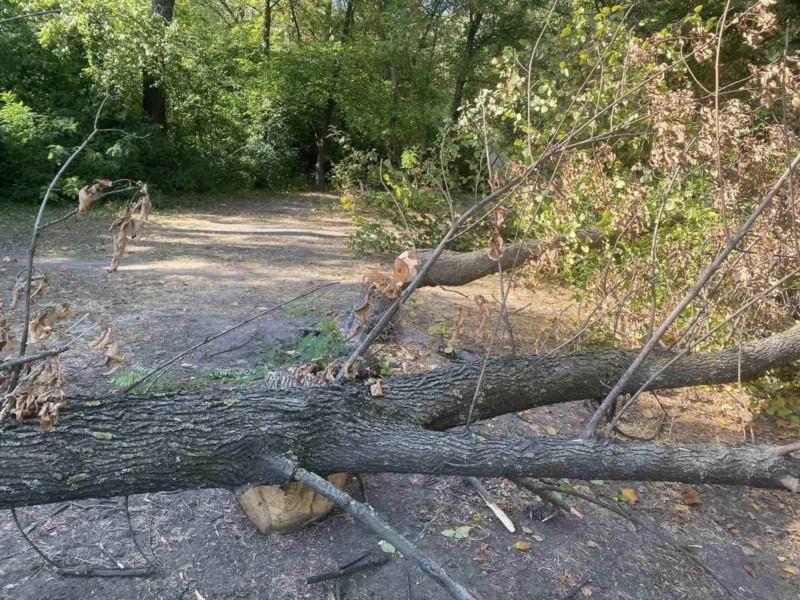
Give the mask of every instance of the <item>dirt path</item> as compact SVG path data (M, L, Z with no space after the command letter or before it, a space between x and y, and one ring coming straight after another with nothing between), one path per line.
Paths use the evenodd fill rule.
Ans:
M117 275L105 273L111 250L107 228L114 214L100 211L46 237L39 266L51 275L50 299L70 301L77 316L86 312L114 330L122 344L127 367L146 367L254 313L322 283L341 283L214 343L185 361L169 375L178 385L209 384L204 372L260 365L274 348L290 348L298 330L342 313L355 298L363 272L386 266L386 259L353 260L344 243L350 227L348 216L331 209L334 198L304 195L291 197L182 199L182 208L155 213L144 240L132 246ZM561 598L574 591L573 598L700 599L723 597L709 577L651 536L589 505L578 505L586 520L560 517L541 523L536 499L504 482L486 481L518 526L518 534L509 535L460 479L386 475L367 477L370 503L400 531L443 562L452 575L487 599ZM181 599L186 600L331 598L328 588L305 585L304 579L377 549L378 540L340 513L292 535L259 535L228 492L214 490L141 495L131 499L133 524L142 545L155 554L163 576L151 579L60 579L23 543L7 515L0 515L0 599ZM682 543L701 545L695 552L745 598L796 599L800 594L800 579L783 571L783 566L800 566L800 502L787 494L706 486L698 488L704 505L683 512L681 485L573 482L608 500L623 487L634 487L640 499L631 509L640 517L659 524ZM118 500L102 500L58 505L22 509L18 512L39 545L62 562L80 566L134 564L137 559ZM406 312L405 326L415 329L424 346L406 349L399 368L425 368L445 361L435 353L437 334L458 327L459 315L466 313L462 345L480 351L474 295L496 295L496 284L489 278L461 290L466 297L434 289L422 289ZM695 390L661 399L675 418L668 433L674 441L708 440L712 427L720 441L740 441L739 406L721 395ZM448 597L414 567L395 556L385 567L352 577L341 585L343 599L442 599ZM558 319L566 300L563 290L515 291L512 308L528 308L516 318L522 351L528 351ZM588 415L579 403L488 422L487 430L567 435L578 431ZM22 260L30 212L0 214L0 257ZM101 367L84 356L69 359L72 391L111 387ZM656 404L645 402L626 427L648 430ZM0 262L0 286L10 286L19 265ZM472 525L468 539L452 540L440 534L444 529ZM532 545L529 551L514 549L520 539ZM758 437L783 434L766 428Z

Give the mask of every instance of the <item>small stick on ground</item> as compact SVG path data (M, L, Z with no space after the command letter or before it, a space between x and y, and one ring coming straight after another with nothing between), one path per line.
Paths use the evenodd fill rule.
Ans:
M425 572L450 593L452 597L458 600L476 600L475 596L449 576L442 567L391 527L368 506L360 503L323 478L311 472L299 468L294 470L293 476L295 480L307 486L328 499L350 515L356 520L373 531L400 551L405 558L415 561L420 567Z
M338 284L338 282L331 282L317 287L270 308L262 311L253 316L247 318L218 333L211 336L207 336L204 340L183 351L174 357L162 363L131 384L119 393L125 395L152 377L164 371L197 349L249 323L286 305L296 301L325 288Z
M501 509L500 509L491 493L486 489L476 477L464 477L465 481L475 489L475 490L494 514L502 523L509 532L514 533L515 531L515 527L513 523L506 513Z
M389 559L389 555L380 556L376 556L367 561L361 562L367 555L357 560L355 564L344 566L334 571L331 571L307 578L306 584L314 584L326 581L343 578L362 571L384 565Z
M571 514L579 519L583 519L584 518L583 514L573 507L556 496L552 492L542 489L535 492L540 498L566 513ZM518 486L528 490L529 491L533 491L529 485L521 477L511 477L510 480L511 481Z
M44 553L28 536L20 524L14 506L10 510L13 522L20 533L28 544L47 564L51 566L58 575L69 577L149 577L157 573L152 567L139 568L66 568L59 565Z

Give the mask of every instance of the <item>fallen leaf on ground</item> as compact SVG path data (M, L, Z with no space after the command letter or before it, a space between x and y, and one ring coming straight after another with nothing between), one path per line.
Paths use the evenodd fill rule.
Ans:
M682 498L685 505L692 506L701 506L703 503L699 496L699 492L696 488L688 487L683 489L682 494Z
M532 534L533 532L533 530L531 528L524 526L523 525L522 530L523 532L527 534Z
M516 542L514 546L517 550L522 551L529 551L531 548L531 544L527 542L521 540Z
M121 365L123 361L123 357L121 353L119 343L114 341L108 348L104 356L105 365L109 370L105 375L109 375L115 372Z
M748 564L743 565L744 570L752 577L757 579L758 575L754 567Z
M746 556L754 556L755 554L754 550L748 546L741 546L742 553Z
M798 574L798 569L792 566L784 566L782 570L787 573L794 576Z
M622 496L625 498L628 503L633 504L638 501L638 496L633 488L623 488L621 491Z

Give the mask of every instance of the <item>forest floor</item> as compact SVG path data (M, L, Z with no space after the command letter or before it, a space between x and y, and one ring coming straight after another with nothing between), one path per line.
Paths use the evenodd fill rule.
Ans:
M300 331L337 318L356 299L363 274L392 264L390 257L353 258L345 244L351 225L347 215L337 210L334 196L299 194L267 197L227 196L182 197L177 207L155 211L142 240L132 243L118 273L109 274L112 208L102 208L46 233L37 265L51 277L48 300L70 302L74 319L90 312L88 320L112 327L126 360L116 377L150 366L258 311L323 283L339 282L202 348L159 382L161 389L259 384L264 371L291 358ZM704 599L725 597L709 576L659 539L595 505L570 500L586 517L558 516L544 522L535 497L499 480L484 480L518 528L510 535L462 479L389 475L365 476L369 502L398 530L443 564L453 577L486 598ZM379 553L378 539L340 512L292 534L261 535L245 517L232 495L220 489L134 496L130 500L133 527L141 544L160 564L161 576L148 579L61 579L24 543L7 513L0 514L0 599L181 599L186 600L335 598L334 586L306 585L304 578L333 569L370 551ZM643 520L656 524L702 559L743 598L794 600L800 596L800 575L791 575L791 566L800 569L800 498L787 493L698 485L699 504L685 504L685 485L629 482L574 482L575 488L611 502L624 487L634 490L637 502L620 504ZM448 363L440 348L454 341L466 359L477 357L488 342L486 319L474 297L497 298L497 278L490 277L453 291L422 288L404 311L401 341L382 352L395 357L385 368L395 371L428 369ZM129 566L142 563L130 540L120 498L19 509L20 519L40 548L62 563L77 566ZM747 416L735 392L704 388L658 395L669 416L657 439L675 443L703 441L742 444ZM561 325L579 313L566 290L544 287L533 290L519 286L510 297L518 352L556 343ZM442 599L449 597L416 567L395 555L386 565L342 580L339 595L347 600ZM580 401L501 418L482 425L487 430L548 435L575 435L590 415ZM0 286L5 297L24 258L33 209L11 208L0 214ZM108 391L114 386L98 355L76 350L65 362L71 392ZM647 397L623 421L624 430L644 436L657 426L661 410L655 398ZM798 438L797 428L757 416L752 433L757 443ZM466 539L448 539L441 531L471 525ZM494 349L509 351L507 338ZM53 218L71 208L54 207Z

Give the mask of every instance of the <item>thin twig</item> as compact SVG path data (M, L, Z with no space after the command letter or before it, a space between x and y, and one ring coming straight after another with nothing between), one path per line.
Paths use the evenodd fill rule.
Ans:
M121 395L125 395L145 381L157 374L167 369L180 360L195 350L253 321L289 304L321 290L338 284L338 282L332 282L317 287L270 308L262 311L253 316L247 318L216 334L206 337L202 341L183 351L174 357L162 363L134 382L120 392Z
M378 567L383 565L389 561L389 555L376 556L365 562L361 562L368 554L359 559L356 564L342 567L339 569L310 577L306 579L306 584L314 584L326 581L343 578L365 570Z
M23 14L12 17L7 18L0 20L0 25L19 20L40 16L59 13L63 10L60 8L54 8L56 9L45 10Z
M24 357L27 347L31 311L31 287L33 275L34 259L39 238L42 231L42 220L49 199L56 185L73 161L88 145L100 131L98 124L104 107L110 96L106 95L103 99L96 113L92 132L88 135L77 149L67 158L50 183L43 198L35 220L28 254L27 269L24 290L24 313L18 357ZM12 376L8 389L15 389L19 371L17 369Z
M31 548L59 575L69 577L150 577L156 573L151 567L141 568L66 568L59 565L49 557L30 539L25 531L20 524L16 513L16 509L13 506L10 510L13 522L20 533Z
M686 307L697 297L724 262L742 240L758 218L770 205L780 189L800 162L800 154L798 154L774 186L766 195L744 223L733 236L729 238L725 246L712 263L707 266L697 281L654 333L622 376L606 396L598 409L583 432L583 437L590 437L595 435L602 419L635 373Z

